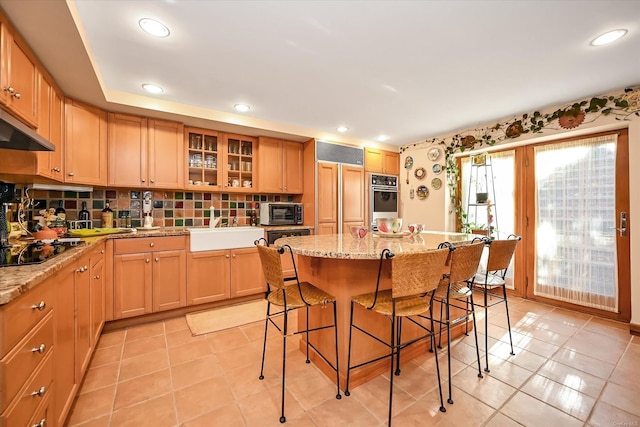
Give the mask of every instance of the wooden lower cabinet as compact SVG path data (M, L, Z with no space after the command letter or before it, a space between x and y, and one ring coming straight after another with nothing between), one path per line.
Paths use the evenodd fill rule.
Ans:
M266 283L263 277L260 260L256 248L242 248L236 249L188 253L187 268L188 272L187 293L188 305L192 305L257 294L266 291Z
M97 273L102 267L104 260L104 244L103 242L52 277L56 285L54 319L55 333L54 337L55 347L53 362L55 369L55 391L52 408L47 411L57 420L57 425L62 426L68 415L90 361L104 322L95 319L104 319L104 290L103 273ZM100 280L94 277L100 275Z
M114 243L114 319L118 319L142 315L186 306L187 297L186 288L186 239L184 236L121 239Z

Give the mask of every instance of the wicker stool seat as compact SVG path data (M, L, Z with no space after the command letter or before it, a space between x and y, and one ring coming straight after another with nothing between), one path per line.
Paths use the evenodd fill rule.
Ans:
M390 358L390 378L388 420L388 426L392 423L393 377L400 374L400 350L421 340L430 339L431 348L435 348L435 339L433 317L433 294L438 285L450 249L442 249L421 253L401 254L395 255L388 249L384 249L381 253L377 280L374 292L353 296L351 300L348 363L345 396L349 396L350 375L352 370L386 358ZM351 366L351 359L354 329L389 347L389 354ZM390 322L390 339L383 339L366 330L367 322L354 323L354 309L356 305L387 318ZM402 342L402 319L406 319L420 328L420 336ZM391 260L391 274L392 288L388 290L379 290L383 263ZM445 412L440 379L439 364L436 353L435 358L441 407L440 411ZM416 316L431 318L429 327L412 318ZM428 312L429 316L424 315Z
M268 327L270 323L283 335L281 399L281 410L280 423L287 422L284 413L285 401L286 355L287 336L304 333L306 337L306 363L310 363L309 354L310 346L336 373L337 394L336 398L341 400L339 375L338 354L338 339L336 323L337 315L335 297L321 290L310 283L299 281L293 253L288 245L278 248L268 246L265 239L260 239L255 242L260 258L264 275L268 285L267 303L261 369L259 379L264 379L264 369ZM335 343L335 363L333 363L314 346L309 339L309 333L333 327ZM333 324L309 328L309 308L313 306L324 306L328 304L333 304ZM288 328L288 316L290 311L304 308L306 312L306 328L289 334ZM283 273L281 255L288 251L291 257L295 273L294 277L285 277ZM273 319L283 316L282 329ZM272 311L274 305L277 309Z

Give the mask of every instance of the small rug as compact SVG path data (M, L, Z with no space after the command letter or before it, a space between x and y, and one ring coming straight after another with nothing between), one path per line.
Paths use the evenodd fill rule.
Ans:
M266 319L265 318L267 302L264 298L260 300L224 307L186 314L186 320L193 336L201 335L247 324Z

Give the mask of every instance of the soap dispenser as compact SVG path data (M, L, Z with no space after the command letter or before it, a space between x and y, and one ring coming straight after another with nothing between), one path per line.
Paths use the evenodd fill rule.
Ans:
M209 207L210 215L209 227L211 228L215 228L217 222L215 219L215 210L213 205L212 205Z

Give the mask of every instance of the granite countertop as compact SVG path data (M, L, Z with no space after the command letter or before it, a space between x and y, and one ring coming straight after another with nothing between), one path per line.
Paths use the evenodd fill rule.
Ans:
M0 268L0 305L6 304L36 286L49 277L60 271L79 257L90 250L95 245L107 239L123 239L190 235L187 227L163 227L153 230L123 231L122 233L82 238L83 243L39 264L3 267ZM313 227L298 225L290 226L261 226L265 231L272 230L279 230L308 229ZM23 244L29 243L23 241L14 243Z
M386 237L373 233L369 233L362 239L353 238L350 234L322 235L287 237L276 240L275 244L279 246L287 244L292 248L294 253L305 256L326 258L345 259L379 259L382 250L388 248L394 253L416 253L436 249L439 244L445 241L455 244L469 241L478 236L461 233L431 232L427 231L417 235L404 235L400 237Z

